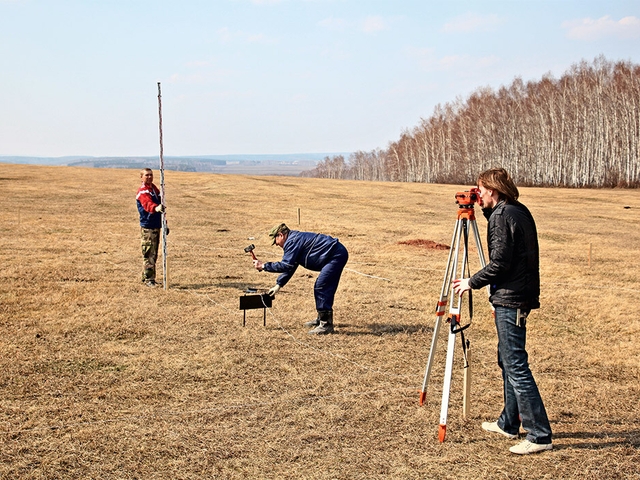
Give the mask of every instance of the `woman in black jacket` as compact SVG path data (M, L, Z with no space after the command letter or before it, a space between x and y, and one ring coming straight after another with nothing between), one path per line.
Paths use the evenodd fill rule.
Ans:
M454 290L460 295L471 288L477 289L490 285L490 301L495 311L495 320L498 336L498 363L502 371L504 390L504 408L496 422L485 422L481 425L485 430L503 435L511 439L517 439L521 423L526 433L526 440L510 448L511 453L528 454L552 449L552 433L546 411L537 386L529 367L526 349L526 320L531 310L539 307L540 280L539 271L539 253L536 226L533 218L527 207L517 201L520 193L505 169L490 169L480 174L478 180L479 202L488 221L487 239L490 263L470 278L453 280Z

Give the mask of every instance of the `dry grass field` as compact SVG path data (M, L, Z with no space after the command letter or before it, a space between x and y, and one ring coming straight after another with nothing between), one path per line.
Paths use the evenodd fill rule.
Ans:
M437 439L446 340L443 328L426 406L417 405L448 251L430 248L428 241L449 245L456 215L454 195L463 186L336 181L285 177L240 176L167 172L169 290L145 288L139 281L141 263L135 193L139 184L138 171L0 164L0 479L160 479L243 478L409 479L640 478L640 319L640 190L521 189L521 198L537 220L541 250L542 308L533 313L528 323L530 360L554 429L554 450L537 455L516 457L507 450L515 442L483 432L479 423L496 418L502 406L501 377L496 361L496 337L485 292L474 294L474 319L469 331L472 380L471 413L465 421L462 416L462 358L457 348L446 443ZM282 251L268 242L267 231L282 220L294 229L317 231L341 238L351 256L337 295L334 315L338 334L310 339L301 323L315 317L312 288L316 274L300 268L289 284L278 294L263 326L262 310L248 310L245 328L238 298L250 287L266 292L277 276L255 270L243 248L252 242L261 260L280 260ZM487 223L480 213L478 223L483 242ZM477 255L472 251L471 269L478 269Z

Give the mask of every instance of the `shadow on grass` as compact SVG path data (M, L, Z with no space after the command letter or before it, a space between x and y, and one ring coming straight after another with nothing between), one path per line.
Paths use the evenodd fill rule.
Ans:
M184 284L177 283L171 284L171 288L182 290L202 290L214 288L238 290L238 293L249 293L248 290L252 290L251 293L264 293L269 289L262 288L262 289L248 283L231 282L229 283L206 283Z
M408 334L423 333L429 333L433 331L432 327L417 325L389 324L384 324L376 323L364 325L358 325L344 324L336 323L337 333L348 336L367 335L381 336L386 335ZM343 329L349 329L351 328L357 328L357 331L346 331Z
M553 436L554 440L559 439L573 439L579 441L579 443L574 443L560 444L554 443L554 449L586 449L595 450L607 448L625 446L637 449L640 448L640 430L630 430L632 431L614 432L601 431L599 432L554 432ZM597 440L602 438L602 441Z

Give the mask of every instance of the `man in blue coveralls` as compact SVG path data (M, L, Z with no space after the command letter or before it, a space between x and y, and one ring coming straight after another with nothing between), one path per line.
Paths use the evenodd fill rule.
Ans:
M314 286L314 292L317 314L317 319L304 323L308 327L315 327L307 333L319 335L333 333L333 303L342 272L348 260L348 251L337 239L323 234L291 230L283 223L272 229L269 234L275 244L284 250L283 257L280 262L262 262L256 259L252 262L257 270L276 273L280 273L276 281L276 285L269 290L269 294L273 296L290 280L299 265L311 270L320 272Z

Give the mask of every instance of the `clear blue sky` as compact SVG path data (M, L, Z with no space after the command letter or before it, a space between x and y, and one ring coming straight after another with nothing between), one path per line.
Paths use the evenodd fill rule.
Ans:
M535 81L547 72L559 77L573 64L603 54L608 60L628 60L640 64L640 0L613 0L497 1L409 0L0 0L0 155L62 156L67 155L158 155L157 81L162 83L164 155L309 153L347 152L382 148L432 114L435 106L466 97L479 87L509 85L516 76Z

